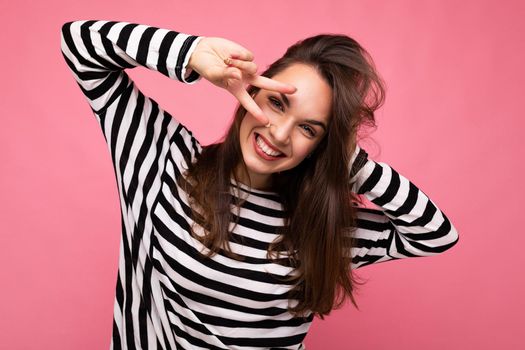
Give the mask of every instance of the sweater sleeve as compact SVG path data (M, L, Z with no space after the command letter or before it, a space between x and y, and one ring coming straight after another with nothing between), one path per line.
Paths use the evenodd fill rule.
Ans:
M154 182L161 170L169 150L173 156L178 166L183 167L201 150L201 146L188 129L160 107L157 102L142 93L124 70L140 66L159 72L165 76L183 83L192 84L201 78L198 73L187 68L187 63L198 42L200 37L142 24L99 20L81 20L64 23L61 30L61 50L65 60L100 125L111 155L121 196L130 205L138 197L135 211L142 211L141 200L157 186Z
M459 237L457 231L447 217L424 192L386 163L374 161L368 158L368 154L358 146L352 157L351 181L353 192L364 196L380 208L377 209L358 207L356 227L354 234L355 241L352 251L352 268L356 269L367 265L401 258L431 256L442 252L457 244Z

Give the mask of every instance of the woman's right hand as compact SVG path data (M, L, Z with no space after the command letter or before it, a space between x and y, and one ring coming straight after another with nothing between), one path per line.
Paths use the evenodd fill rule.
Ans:
M229 91L241 104L244 108L262 123L265 125L270 121L246 90L245 85L248 84L264 89L289 94L296 92L296 88L292 85L280 82L257 74L257 65L253 62L254 56L250 51L238 44L227 39L216 37L203 37L198 43L189 60L188 66L213 84Z

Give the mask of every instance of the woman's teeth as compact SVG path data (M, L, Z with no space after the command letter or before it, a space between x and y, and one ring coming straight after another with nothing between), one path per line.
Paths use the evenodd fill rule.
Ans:
M263 151L265 153L270 156L272 156L276 157L282 155L282 153L280 152L275 151L269 147L259 135L257 135L256 140L257 144Z

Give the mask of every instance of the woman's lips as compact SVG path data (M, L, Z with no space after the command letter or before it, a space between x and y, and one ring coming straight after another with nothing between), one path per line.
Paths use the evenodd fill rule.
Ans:
M254 132L253 143L254 149L257 154L264 159L270 161L277 160L285 156L281 151L277 150L269 144L267 143L266 139L259 134L258 134ZM257 143L257 136L260 136L264 141L271 149L281 153L280 155L276 156L272 156L267 154L261 149Z
M263 135L256 133L256 137L259 136L261 137L266 145L273 150L282 154L285 152L283 152L269 142Z

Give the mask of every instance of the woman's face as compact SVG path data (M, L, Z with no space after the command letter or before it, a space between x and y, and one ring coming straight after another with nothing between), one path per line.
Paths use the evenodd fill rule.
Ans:
M239 174L241 182L247 182L248 175L253 188L264 189L268 186L272 174L293 168L303 161L316 147L327 131L330 115L332 96L332 92L330 87L313 67L303 64L296 63L271 78L279 81L291 84L297 88L296 93L283 95L277 92L261 89L255 97L255 101L270 120L271 125L268 129L247 112L241 123L240 130L240 144L244 161L248 170L248 174Z

